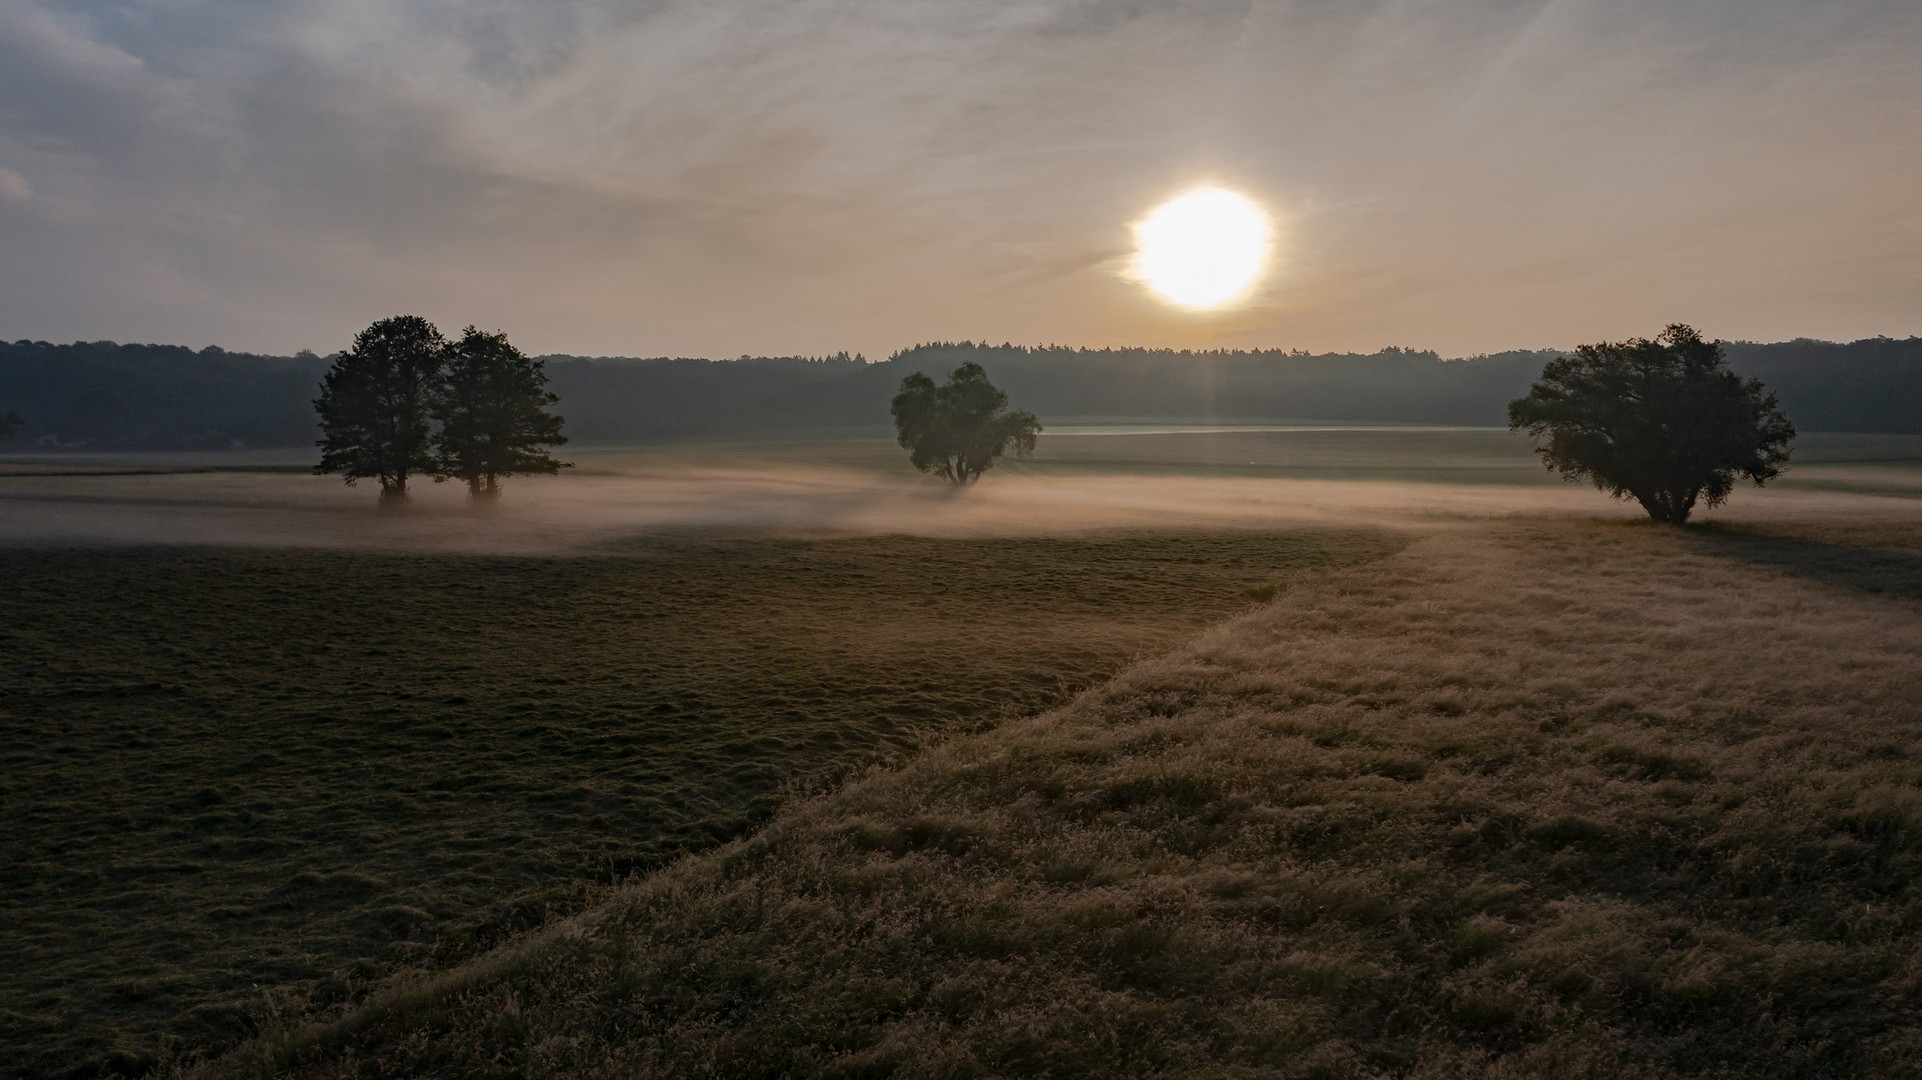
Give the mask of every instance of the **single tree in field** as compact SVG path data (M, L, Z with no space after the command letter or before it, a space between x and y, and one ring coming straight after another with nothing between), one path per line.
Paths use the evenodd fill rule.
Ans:
M1719 344L1705 341L1690 327L1676 323L1653 341L1644 339L1580 346L1574 354L1549 361L1528 395L1509 403L1510 430L1524 429L1535 438L1546 466L1570 480L1586 478L1615 498L1635 498L1656 522L1683 523L1699 500L1712 508L1726 499L1739 476L1760 486L1781 474L1795 430L1773 393L1757 379L1741 377L1729 369Z
M25 417L17 411L10 411L4 414L0 414L0 441L12 442L18 439L24 431L26 424Z
M911 463L922 472L933 471L959 487L976 479L1011 447L1018 458L1032 453L1041 426L1034 414L1023 411L1005 412L1008 396L990 382L983 367L971 361L956 368L945 385L937 386L927 374L917 373L906 376L891 406L900 445L909 450Z
M439 389L448 346L438 329L419 316L398 316L378 321L359 334L351 348L339 355L324 377L321 396L314 401L322 428L322 456L316 473L340 473L351 486L358 478L373 477L380 481L382 505L398 505L406 500L408 478L417 473L432 473L435 466L431 443L430 408Z
M570 463L556 461L541 448L567 442L561 431L563 419L544 410L559 399L547 390L544 363L527 357L508 342L504 333L486 333L469 326L449 351L445 375L432 410L441 427L434 440L439 477L464 479L474 500L489 500L498 496L500 478L516 474L553 474Z

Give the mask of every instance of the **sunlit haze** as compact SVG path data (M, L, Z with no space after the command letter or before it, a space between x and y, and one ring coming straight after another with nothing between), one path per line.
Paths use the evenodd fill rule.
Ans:
M1133 227L1138 248L1133 273L1152 291L1169 302L1185 308L1207 310L1218 308L1243 297L1255 282L1269 258L1271 226L1267 215L1245 196L1219 188L1200 188L1180 195L1157 208Z
M1759 340L1922 334L1922 7L1911 0L1370 3L1228 0L893 3L880 0L424 3L123 4L92 0L0 0L0 337L170 342L278 352L339 349L374 319L409 311L446 326L500 327L531 352L712 356L862 351L872 358L926 339L1187 347L1434 348L1448 355L1517 347L1561 347L1688 322L1714 337ZM1202 317L1133 281L1137 222L1159 202L1197 182L1243 191L1276 217L1277 259L1236 303Z

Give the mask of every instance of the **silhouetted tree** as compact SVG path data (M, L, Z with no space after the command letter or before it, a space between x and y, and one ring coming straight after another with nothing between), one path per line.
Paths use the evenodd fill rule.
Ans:
M10 411L0 416L0 441L12 442L21 437L26 425L26 418L17 411Z
M441 427L434 439L438 477L466 480L473 499L497 498L500 477L517 474L551 474L570 464L556 461L540 447L566 443L561 419L543 409L559 399L547 390L544 363L528 358L508 342L504 333L484 333L470 325L449 351L444 376L432 410Z
M316 473L340 473L350 485L363 476L379 478L383 506L405 501L407 480L413 473L432 472L436 465L431 449L430 409L441 383L448 345L438 330L424 318L408 315L379 320L357 336L352 348L340 354L324 377L321 397L314 401L322 427L322 456Z
M933 471L959 486L977 478L1011 447L1018 458L1032 453L1041 426L1034 414L1025 411L1005 412L1008 396L992 384L980 364L970 361L956 368L945 385L937 386L929 376L918 372L905 377L891 406L900 445L909 450L911 463L921 472Z
M1700 499L1712 508L1726 499L1739 476L1761 485L1781 474L1796 429L1779 407L1776 394L1757 380L1730 371L1719 344L1706 342L1690 327L1675 323L1655 340L1640 339L1580 346L1574 354L1550 360L1528 395L1509 404L1510 427L1548 441L1537 446L1546 466L1570 480L1586 478L1615 498L1634 497L1656 522L1682 523Z

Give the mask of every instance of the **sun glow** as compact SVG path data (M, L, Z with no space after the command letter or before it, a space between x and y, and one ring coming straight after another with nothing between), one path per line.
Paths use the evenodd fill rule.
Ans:
M1247 295L1267 264L1271 243L1271 226L1268 214L1249 198L1223 188L1207 187L1193 189L1159 206L1133 227L1138 248L1131 275L1169 303L1195 310L1209 310L1225 306Z

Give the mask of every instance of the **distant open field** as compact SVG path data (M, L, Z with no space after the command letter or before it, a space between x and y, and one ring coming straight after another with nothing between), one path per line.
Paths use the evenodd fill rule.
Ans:
M435 969L595 895L607 883L741 834L796 794L878 761L923 762L863 783L901 806L806 802L796 821L909 821L975 811L923 808L899 778L918 776L967 807L982 797L919 747L1053 709L1139 658L1175 648L1206 625L1277 597L1323 636L1290 639L1342 682L1349 724L1538 725L1542 708L1618 720L1619 697L1661 674L1660 655L1631 647L1617 671L1552 650L1460 682L1435 671L1378 691L1376 652L1402 633L1415 649L1441 648L1421 613L1472 602L1473 586L1438 591L1406 553L1386 577L1363 570L1415 541L1460 566L1532 568L1517 580L1454 577L1561 610L1541 548L1619 579L1641 558L1682 559L1648 609L1682 606L1689 627L1716 626L1712 596L1683 582L1695 570L1820 614L1828 644L1751 697L1759 732L1810 693L1839 715L1874 716L1901 748L1911 719L1889 696L1851 706L1851 675L1899 662L1918 577L1914 539L1922 522L1922 437L1808 436L1780 487L1742 492L1689 542L1632 526L1634 511L1544 473L1508 432L1453 429L1119 430L1085 424L1044 435L1040 453L958 496L911 474L890 440L863 437L583 450L573 475L512 484L498 514L471 514L456 491L424 484L411 513L377 513L371 491L312 476L275 455L0 461L0 669L9 673L0 793L8 819L0 969L0 1043L10 1076L42 1076L89 1063L137 1068L173 1050L226 1046L276 1011L328 1010L403 969ZM707 1044L676 1027L646 1060L664 1076L709 1060L755 1070L827 1071L829 1021L930 1048L867 1013L767 1029L761 1003ZM977 864L902 825L909 840L785 850L780 859L872 860L927 848L964 899L1001 880L1060 891L1070 880L1001 855ZM1245 792L1143 788L1139 843L1181 854L1195 814L1242 822L1241 798L1282 806L1262 773ZM1619 603L1575 619L1564 649L1609 657L1655 616ZM1546 776L1491 734L1459 767L1517 792L1587 781ZM1454 777L1462 750L1369 734L1409 775ZM1412 1050L1366 1049L1367 1033L1296 1018L1283 1046L1329 1031L1375 1069ZM435 1001L469 1072L479 1045L525 1065L533 1044L476 1035ZM1284 654L1214 635L1228 669L1260 682ZM1722 733L1650 728L1645 738L1705 761ZM1127 679L1087 700L1175 723ZM1515 650L1486 618L1455 633L1462 656ZM394 1043L410 1021L386 1013L366 1051L421 1071ZM544 1037L595 1039L556 988ZM642 936L694 933L710 909L701 897ZM1371 638L1315 606L1337 601L1381 614ZM1161 927L1125 866L1114 902ZM1554 1028L1542 1006L1531 1035L1495 1023L1491 1054ZM1596 670L1563 698L1537 686L1585 663ZM662 993L729 996L654 968ZM1689 685L1673 684L1659 715L1692 716ZM1742 639L1715 640L1703 663L1737 663ZM969 1044L979 1074L1024 1067ZM1558 765L1613 776L1582 744ZM742 1053L773 1038L797 1048L779 1063ZM1399 873L1362 857L1330 881ZM763 930L832 949L824 927ZM980 837L1030 826L983 811ZM1078 704L1047 724L1111 723ZM1192 1049L1194 1035L1148 1026L1140 1034ZM1329 976L1352 1005L1370 979ZM1879 860L1908 858L1899 822ZM1350 1005L1301 998L1323 1021ZM1446 966L1407 984L1439 994ZM1131 768L1161 769L1144 749L1124 749ZM1742 633L1789 633L1755 614ZM539 996L511 979L484 991ZM1370 953L1357 971L1399 971Z

